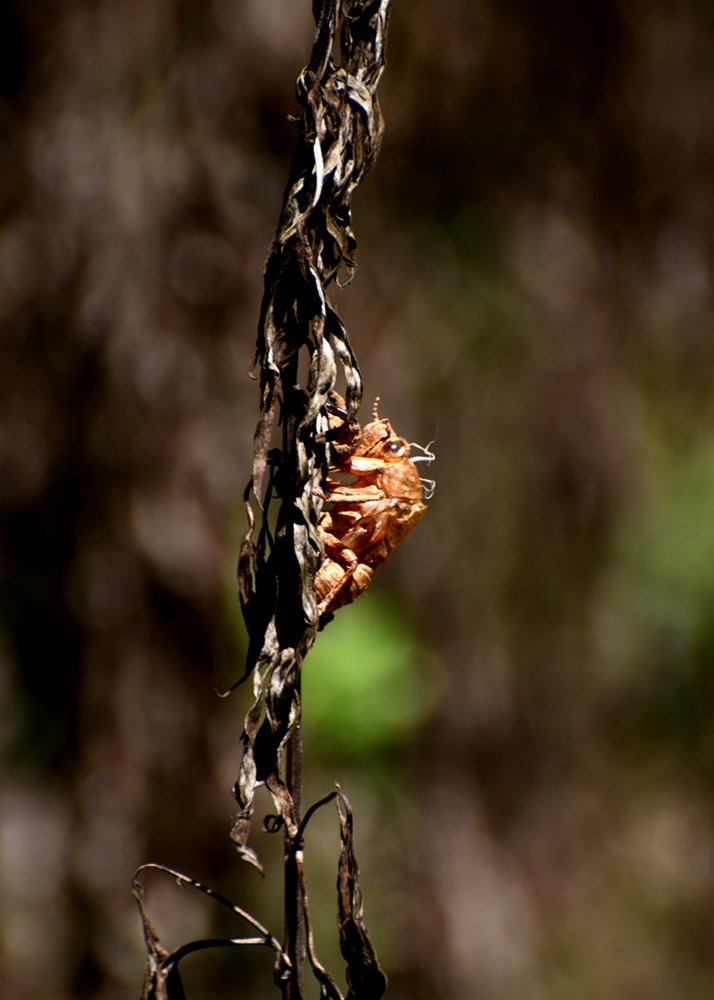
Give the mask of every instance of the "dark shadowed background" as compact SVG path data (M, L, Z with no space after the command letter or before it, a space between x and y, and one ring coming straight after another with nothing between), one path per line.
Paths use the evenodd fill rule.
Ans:
M305 664L306 802L340 784L353 801L368 925L397 1000L705 1000L714 989L714 93L714 5L707 0L438 0L395 0L381 99L387 127L382 156L353 204L361 268L350 287L333 291L364 372L366 416L375 394L400 435L435 446L437 487L427 515L363 597L323 632ZM129 886L142 861L164 861L226 893L281 934L280 839L256 832L256 845L270 869L265 882L238 860L228 838L246 693L216 698L243 670L244 645L234 574L258 398L248 374L262 289L262 267L278 215L293 145L294 80L308 58L313 32L308 0L3 0L0 16L0 973L5 1000L121 1000L138 995L144 963L140 927ZM274 997L270 956L243 951L186 960L188 997ZM168 947L195 935L243 931L202 897L151 875L146 901ZM318 817L306 845L319 955L338 972L333 913L337 823L330 813Z

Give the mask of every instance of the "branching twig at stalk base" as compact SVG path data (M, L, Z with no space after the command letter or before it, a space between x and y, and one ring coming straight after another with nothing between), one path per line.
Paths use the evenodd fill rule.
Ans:
M275 954L274 977L276 982L285 981L290 972L290 964L278 941L250 914L207 886L163 865L150 863L141 866L133 876L132 891L139 907L147 953L146 971L140 1000L184 1000L185 996L179 972L179 963L184 957L194 952L211 948L250 945L262 945L270 947ZM154 926L147 914L144 903L144 889L139 877L143 872L150 869L161 871L174 877L179 885L187 885L197 889L215 900L249 923L258 934L251 937L227 939L210 938L194 940L168 952L161 942Z
M179 969L179 962L190 953L211 948L250 945L268 946L274 953L274 979L283 992L293 971L289 957L274 936L250 914L207 886L164 865L144 864L134 874L132 889L140 911L147 953L146 973L140 1000L185 1000ZM358 868L353 847L351 805L339 786L308 810L291 845L294 861L302 849L303 836L311 818L317 810L335 800L340 823L340 849L337 884L340 947L347 966L348 993L345 998L335 982L316 957L306 889L301 865L299 885L306 935L307 955L313 974L320 985L320 996L326 1000L380 1000L386 987L386 980L364 926ZM226 939L208 938L191 941L169 952L162 944L157 932L146 911L144 900L144 888L139 876L148 870L156 870L172 876L180 886L190 886L212 898L248 923L256 933L251 937Z
M313 581L324 554L316 526L321 504L319 490L327 460L325 403L336 381L338 360L345 378L347 411L353 416L361 401L361 377L343 325L324 292L343 266L349 279L354 271L356 243L351 227L351 194L377 158L383 126L375 91L384 67L386 32L391 0L326 0L314 6L318 27L311 60L297 82L297 95L303 111L296 119L299 135L279 226L268 257L255 360L260 369L261 411L255 434L252 479L245 496L250 527L240 547L239 572L241 602L249 636L247 673L253 672L254 703L244 720L243 757L234 793L240 806L231 834L242 856L260 868L257 856L248 843L255 788L262 782L269 790L290 838L296 835L299 820L282 774L282 754L300 716L299 679L302 660L314 641L319 621ZM256 541L250 493L262 508L262 525ZM280 446L271 449L278 401L283 434ZM298 363L304 349L308 374L306 387L298 383ZM272 500L280 498L273 538L269 525ZM267 468L271 471L265 495L263 487Z

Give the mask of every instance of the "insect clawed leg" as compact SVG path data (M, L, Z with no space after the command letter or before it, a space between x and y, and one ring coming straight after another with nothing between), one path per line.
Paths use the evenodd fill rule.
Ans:
M409 445L410 449L417 448L424 454L413 456L410 455L410 460L415 463L421 461L425 461L429 464L436 459L435 454L430 451L431 446L434 442L434 438L427 446L423 446L417 443L410 443Z
M430 449L436 439L434 439L425 446L415 443L410 443L410 449L417 448L424 454L409 457L413 464L424 460L429 466L435 458L435 454ZM434 480L420 477L420 481L423 489L423 499L430 500L433 496L436 484Z
M424 478L420 478L423 490L423 496L424 500L431 500L434 494L436 484L435 480L432 480Z

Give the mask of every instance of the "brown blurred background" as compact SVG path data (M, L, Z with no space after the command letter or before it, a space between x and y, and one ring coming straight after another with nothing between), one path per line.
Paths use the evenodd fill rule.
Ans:
M705 1000L714 990L714 686L714 5L706 0L501 0L395 0L381 97L387 128L381 159L354 201L361 269L350 287L334 293L363 369L367 407L376 393L399 433L424 443L435 437L437 488L427 516L360 601L339 613L305 663L307 802L339 782L353 801L368 925L391 981L392 1000ZM308 58L313 29L307 0L5 0L0 7L0 975L6 1000L121 1000L138 994L144 964L140 927L128 886L141 861L163 861L224 891L280 933L280 840L256 832L256 845L271 869L265 882L238 861L228 839L246 693L216 698L242 672L244 643L234 573L258 394L248 375L267 249L275 227L293 144L294 79ZM270 956L238 951L186 960L188 997L273 997ZM152 875L146 899L168 947L199 934L243 931L199 896ZM321 813L307 842L319 953L334 972L339 966L333 922L336 821Z

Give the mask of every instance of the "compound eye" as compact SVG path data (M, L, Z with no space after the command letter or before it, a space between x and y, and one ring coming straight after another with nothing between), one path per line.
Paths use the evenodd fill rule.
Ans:
M408 452L409 447L406 441L402 439L392 439L384 444L382 451L382 457L387 461L395 462L400 461L405 457Z

